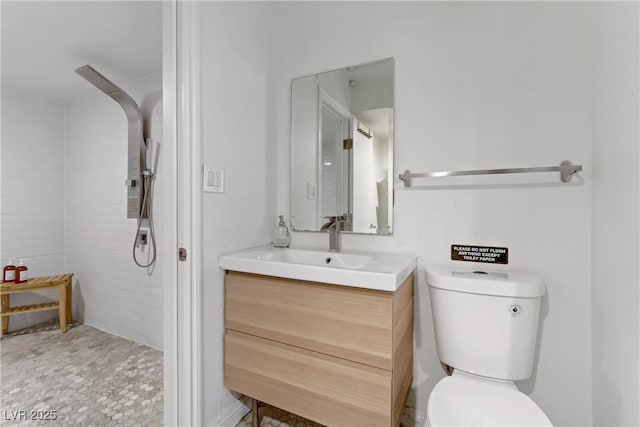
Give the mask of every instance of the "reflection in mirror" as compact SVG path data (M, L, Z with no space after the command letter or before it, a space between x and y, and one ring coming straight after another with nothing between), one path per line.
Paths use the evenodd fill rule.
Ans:
M291 179L291 225L297 231L319 231L330 221L329 217L342 217L345 221L343 229L348 232L372 234L392 234L393 205L393 101L394 63L392 58L292 80Z

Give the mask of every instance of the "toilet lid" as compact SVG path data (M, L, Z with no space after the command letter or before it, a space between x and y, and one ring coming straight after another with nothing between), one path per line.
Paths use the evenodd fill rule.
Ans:
M459 376L453 375L442 380L436 385L429 398L427 412L429 426L553 426L541 409L526 395L517 390L512 383L499 382L489 379L472 378L467 375Z

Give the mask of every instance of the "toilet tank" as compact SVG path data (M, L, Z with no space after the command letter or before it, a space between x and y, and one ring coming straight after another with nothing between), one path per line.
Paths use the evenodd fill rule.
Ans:
M457 369L482 376L506 380L521 380L531 377L536 343L541 297L546 290L541 278L532 274L515 272L502 272L468 271L439 267L427 267L426 280L429 286L438 357L442 362Z

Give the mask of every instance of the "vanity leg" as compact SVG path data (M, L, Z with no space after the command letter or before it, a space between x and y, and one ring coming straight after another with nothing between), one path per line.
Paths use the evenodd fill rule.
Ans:
M258 400L252 398L252 427L259 427L260 425L258 413Z

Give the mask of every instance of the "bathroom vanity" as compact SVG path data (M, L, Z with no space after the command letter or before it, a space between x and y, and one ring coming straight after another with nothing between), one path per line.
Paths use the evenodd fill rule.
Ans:
M398 426L412 380L413 348L413 272L416 258L408 256L389 255L386 264L388 272L372 272L373 267L385 264L384 256L369 255L370 261L365 265L345 267L345 260L351 255L306 251L305 264L278 260L278 254L290 255L290 249L278 250L264 248L262 259L256 250L221 256L220 265L227 270L225 296L225 352L224 371L225 385L232 390L329 426ZM284 270L281 275L298 275L306 269L321 277L324 269L331 283L256 273L256 269L277 269L279 264ZM372 281L378 289L367 289L367 276L371 277L385 275ZM243 258L245 262L240 271L227 268ZM341 273L343 281L357 280L353 286L338 284ZM326 265L314 265L315 258ZM338 267L330 266L335 257Z

